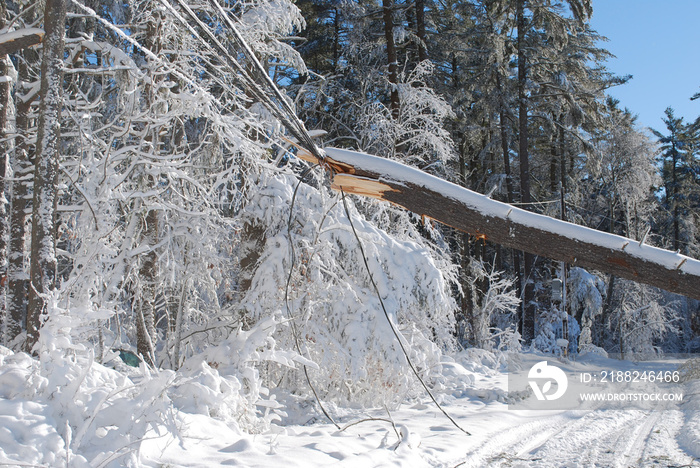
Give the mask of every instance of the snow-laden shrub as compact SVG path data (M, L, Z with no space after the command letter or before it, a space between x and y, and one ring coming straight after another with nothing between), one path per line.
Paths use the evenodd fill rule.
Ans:
M623 354L655 355L661 351L658 346L667 334L676 331L674 323L678 320L674 303L664 301L663 296L657 289L642 284L620 279L614 293L613 301L616 305L610 316L608 326L614 333L606 344L606 350L616 349Z
M555 355L563 354L566 349L569 352L576 352L577 348L576 343L580 334L580 328L577 321L572 317L557 309L553 308L542 312L538 318L538 332L533 344L535 348L545 353L549 353ZM564 322L563 317L567 317L567 335L568 339L563 339Z
M581 317L580 334L578 342L580 351L584 346L592 343L591 331L595 317L602 313L603 306L604 284L600 278L579 267L574 267L569 270L569 274L567 282L567 298L572 315Z
M201 353L188 359L178 373L176 385L169 393L176 407L182 411L209 416L226 421L236 421L240 427L248 432L258 432L268 429L270 423L285 415L279 404L264 385L258 368L267 363L274 363L283 367L296 368L299 363L312 365L295 352L277 349L276 342L272 336L279 325L279 314L264 319L248 330L238 329L217 345L210 346Z
M348 199L349 210L365 251L367 261L387 312L386 317L368 276L358 244L344 211L342 202L307 184L300 184L292 213L291 224L287 225L296 179L289 176L277 176L266 179L246 210L247 223L260 226L257 232L264 232L263 241L251 245L262 245L250 286L243 300L248 319L253 323L266 317L274 310L284 310L289 327L279 327L275 336L280 346L290 350L299 347L303 356L318 364L318 370L309 370L312 380L326 398L376 404L403 397L418 387L388 320L392 322L418 371L428 380L439 375L441 350L452 347L453 312L454 304L447 281L426 247L415 241L400 240L364 220ZM274 368L268 370L268 378L293 388L305 388L304 375Z
M589 353L608 358L608 353L602 348L592 344L593 343L587 343L580 346L579 355L583 356L584 354Z
M171 383L171 375L167 373L150 375L144 367L141 381L137 384L124 375L96 363L92 349L71 340L71 329L80 326L85 317L70 314L68 310L59 307L57 302L58 292L48 296L47 312L35 350L39 360L23 364L32 370L31 378L26 381L24 390L18 396L47 406L45 414L50 416L51 426L63 441L62 453L66 464L70 459L70 466L124 466L137 464L136 452L140 443L150 431L168 426L168 431L176 434L177 430L173 416L173 410L166 391ZM45 451L54 450L47 445L40 448Z
M494 374L499 370L502 364L502 360L494 352L479 348L468 348L455 355L455 360L466 369L473 372L489 375Z
M419 64L409 74L402 74L396 87L398 91L400 105L397 118L392 115L393 110L382 103L374 101L360 107L357 111L358 126L361 139L361 150L399 160L408 164L422 167L435 162L445 163L456 156L455 147L445 123L455 115L450 105L429 86L425 83L433 72L433 65L426 61ZM394 87L389 83L382 83L388 87Z
M72 314L57 304L58 292L50 296L44 322L36 348L37 359L23 353L13 354L8 348L0 348L0 401L7 401L7 411L30 413L46 427L41 440L36 441L36 452L10 455L25 456L24 460L54 466L67 464L74 467L101 466L139 466L138 455L140 443L154 437L184 438L186 430L181 424L181 412L200 414L224 421L235 433L264 431L284 413L279 410L280 406L262 383L258 367L269 361L285 367L295 367L299 361L310 364L294 352L278 350L272 337L280 321L274 317L268 317L250 330L235 330L218 344L187 360L181 370L155 370L142 363L139 369L131 369L130 376L102 365L96 361L92 348L73 340L78 335L75 331L91 320L89 314ZM109 350L104 358L107 364L120 357ZM15 448L21 445L14 440L7 445ZM0 442L5 434L0 430Z
M557 338L552 321L551 313L544 316L540 315L538 318L539 325L537 335L533 343L534 348L545 353L558 354L560 353L560 349L557 343ZM558 318L559 314L557 312L555 320Z
M700 358L692 358L694 359L689 359L679 367L678 371L680 375L682 381L687 381L700 379Z
M492 338L494 340L496 348L499 352L504 353L517 354L522 351L522 339L521 335L516 329L515 325L512 325L503 330L497 328L493 331Z
M472 289L470 296L473 302L471 316L467 318L465 328L469 330L469 341L478 347L489 350L493 350L500 345L501 341L492 332L492 326L496 326L497 334L501 333L499 325L512 322L520 301L513 287L513 280L504 276L502 272L496 270L495 265L487 266L483 261L472 259L469 265L469 283L467 287ZM478 291L478 284L485 284L486 291Z

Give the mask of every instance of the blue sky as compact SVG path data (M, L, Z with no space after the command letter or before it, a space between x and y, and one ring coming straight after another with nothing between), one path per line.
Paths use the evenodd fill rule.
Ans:
M608 68L617 75L631 74L634 78L626 84L609 90L609 94L620 100L622 105L638 115L638 124L643 127L649 126L663 132L665 128L662 120L666 107L673 107L677 117L684 117L684 121L694 121L700 114L700 99L690 102L690 97L700 91L700 0L592 0L593 14L591 25L598 33L609 38L609 42L601 43L601 47L617 56L608 62Z

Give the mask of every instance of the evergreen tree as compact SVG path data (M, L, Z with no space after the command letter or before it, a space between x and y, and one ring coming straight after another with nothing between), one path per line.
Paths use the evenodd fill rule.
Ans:
M661 145L662 154L660 160L662 167L663 189L662 196L666 213L663 217L668 220L663 229L664 233L670 231L671 248L689 255L694 250L693 246L697 246L698 186L699 175L698 150L698 136L697 127L683 123L683 117L676 117L672 108L666 108L664 121L666 128L667 134L654 130L653 132Z

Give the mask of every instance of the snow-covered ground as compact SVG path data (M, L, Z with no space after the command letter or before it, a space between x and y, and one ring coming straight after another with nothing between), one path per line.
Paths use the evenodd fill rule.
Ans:
M211 417L173 409L176 398L165 399L156 389L164 389L174 378L173 374L152 378L153 385L140 386L140 395L119 396L129 393L128 381L111 370L93 363L91 372L81 377L84 386L90 384L93 392L77 391L68 381L59 393L40 398L35 390L50 383L41 379L41 364L27 356L0 348L0 466L79 466L217 467L222 466L267 467L364 467L601 466L700 466L700 380L681 382L685 401L672 403L661 410L628 408L587 410L512 410L514 402L535 398L531 392L508 397L508 373L501 367L496 370L477 354L461 353L453 363L448 359L443 368L448 379L438 397L447 412L472 435L468 436L453 426L428 398L391 409L358 410L331 406L341 430L290 396L276 396L286 406L286 419L263 433L250 435ZM566 362L530 353L515 356L523 370L545 359L571 373L600 368L626 371L634 368L634 364L590 355ZM82 395L76 405L89 410L89 417L75 428L57 423L73 410L64 403L73 393ZM121 423L105 422L116 414L122 418ZM198 399L194 385L190 389L190 398Z

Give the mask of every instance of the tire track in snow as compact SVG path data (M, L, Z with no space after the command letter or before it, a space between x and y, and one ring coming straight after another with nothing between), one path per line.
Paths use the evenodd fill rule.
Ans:
M620 467L639 466L640 461L645 458L647 442L663 413L634 410L597 410L587 412L571 411L534 420L520 426L497 429L485 436L485 441L467 453L458 466L462 467L497 466L578 467ZM671 457L674 461L679 461L679 457ZM662 460L655 456L657 462Z
M463 468L471 467L498 466L500 461L513 459L515 453L525 453L540 445L568 423L569 418L561 415L555 415L550 418L542 419L536 419L530 422L516 426L510 426L500 427L484 436L485 441L470 451L455 464Z
M584 466L612 466L610 442L619 438L629 427L629 423L635 419L634 415L624 414L615 414L605 411L590 411L575 419L571 419L569 423L540 446L530 452L529 457L533 461L537 460L537 466L547 466L558 467L569 466L573 467Z
M656 467L661 466L667 466L700 467L700 460L695 458L680 447L677 438L683 430L684 413L679 409L663 411L659 413L657 421L649 432L649 436L646 440L641 454L639 458L639 466L645 467L650 466Z
M642 424L636 426L629 438L631 443L625 444L623 438L622 444L618 444L619 451L616 451L616 460L617 466L623 467L630 466L639 466L642 460L646 445L652 431L660 418L661 412L657 411L652 411L646 415Z

